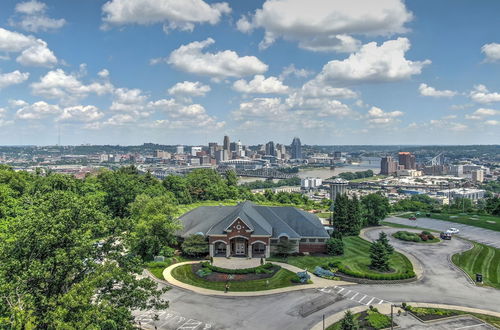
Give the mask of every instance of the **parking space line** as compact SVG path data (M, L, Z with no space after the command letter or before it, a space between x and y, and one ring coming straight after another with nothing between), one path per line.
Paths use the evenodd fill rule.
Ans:
M384 300L381 300L380 298L380 302L377 304L382 304ZM377 299L379 299L378 297Z
M366 295L365 295L357 302L362 303L360 302L368 296Z
M372 298L368 303L366 303L367 306L370 305L373 300L377 298L373 297Z
M466 326L455 328L455 330L468 328L475 327L479 326L486 325L486 323L482 323L478 324Z
M348 299L353 300L354 300L354 298L360 293L356 293L350 298Z
M340 294L344 289L345 291L345 288L341 288L341 289L338 293Z

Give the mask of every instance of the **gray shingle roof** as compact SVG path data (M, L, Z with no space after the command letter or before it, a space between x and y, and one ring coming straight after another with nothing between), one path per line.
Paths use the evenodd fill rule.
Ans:
M318 218L314 215L304 211L291 207L275 207L259 206L247 201L234 206L203 206L192 210L179 218L184 229L178 233L182 237L186 237L193 234L202 233L207 236L214 235L226 235L225 229L228 227L238 218L242 220L249 226L252 231L252 235L257 235L270 236L277 239L280 235L285 235L290 238L311 237L329 237Z

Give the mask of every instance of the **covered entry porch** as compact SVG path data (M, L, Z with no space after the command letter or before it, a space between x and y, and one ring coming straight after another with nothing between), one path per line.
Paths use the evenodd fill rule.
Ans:
M210 245L210 255L214 257L235 257L258 258L264 258L270 256L270 248L265 242L256 240L252 242L247 238L242 236L238 236L230 239L228 244L225 240L221 240L215 241Z

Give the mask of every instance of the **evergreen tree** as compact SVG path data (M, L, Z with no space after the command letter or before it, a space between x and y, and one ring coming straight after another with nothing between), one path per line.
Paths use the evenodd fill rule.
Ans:
M349 235L359 235L360 230L362 226L362 223L361 208L359 200L355 194L352 199L348 199L348 213L351 225Z
M337 194L334 204L334 208L332 222L336 232L340 233L343 237L349 235L350 231L350 226L348 205L349 201L347 195L343 194Z
M379 222L384 219L387 215L390 209L389 200L385 197L377 193L373 194L370 194L362 197L361 200L364 221L364 225L375 226L379 225Z
M378 241L385 247L389 255L393 254L394 250L393 246L391 245L390 244L388 240L387 235L385 232L380 232L379 235Z
M350 310L347 310L344 315L344 318L341 320L340 327L341 330L354 330L358 329L356 322L352 313Z
M370 249L370 258L371 262L370 267L374 269L379 271L386 272L390 270L389 265L389 254L384 244L377 240L371 244Z

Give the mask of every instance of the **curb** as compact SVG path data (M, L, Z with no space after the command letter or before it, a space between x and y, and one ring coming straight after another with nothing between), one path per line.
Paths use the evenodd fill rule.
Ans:
M469 283L475 286L478 286L475 282L470 276L470 275L452 261L452 258L454 254L453 255L449 255L448 254L447 259L451 266L458 270L464 274ZM467 240L462 238L459 238L464 241L465 241L470 244L470 248L466 250L457 253L455 254L460 254L468 251L474 248L474 244Z
M325 286L342 285L350 285L355 283L340 281L333 281L314 277L313 284L306 284L299 286L291 286L282 288L256 291L231 291L227 292L202 288L185 283L182 282L176 279L171 275L171 271L175 268L182 265L198 263L200 261L186 261L188 262L177 263L169 266L163 271L163 275L166 281L169 285L203 295L223 297L255 297L271 295L313 289L324 288ZM273 263L279 265L288 270L295 271L286 267L290 267L297 268L290 265L277 262Z

